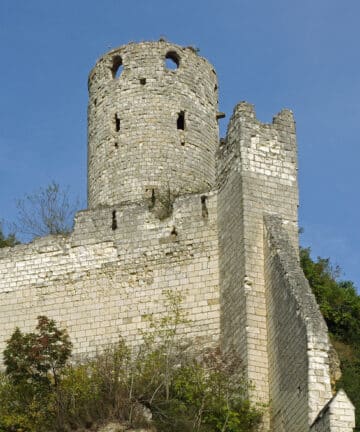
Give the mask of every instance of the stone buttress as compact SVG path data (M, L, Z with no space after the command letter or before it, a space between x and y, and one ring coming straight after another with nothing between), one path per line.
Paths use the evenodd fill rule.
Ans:
M297 211L298 205L297 162L297 151L294 119L290 110L284 110L274 117L272 124L264 124L257 120L253 106L243 101L236 106L228 127L226 139L222 141L218 153L218 199L221 318L222 340L224 348L235 348L242 356L247 376L255 387L251 398L269 405L269 415L264 417L263 429L279 432L307 432L325 405L332 397L330 381L329 356L330 346L325 323L299 264ZM350 403L344 411L351 414L343 417L344 431L351 431L353 422L353 408ZM327 416L332 422L325 431L338 431L334 416ZM332 403L339 415L343 415L338 404Z
M221 289L223 311L222 315L223 335L226 344L233 344L242 352L248 377L255 386L256 396L267 404L269 400L269 371L267 317L264 271L263 218L266 213L277 214L285 219L294 245L297 245L297 207L298 201L296 163L296 143L294 122L290 111L284 111L276 116L272 125L260 123L256 118L253 107L247 103L241 103L236 106L228 128L227 138L220 149L219 180L220 267Z

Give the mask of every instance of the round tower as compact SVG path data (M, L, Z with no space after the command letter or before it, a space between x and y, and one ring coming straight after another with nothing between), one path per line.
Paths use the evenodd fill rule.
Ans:
M96 64L89 77L88 138L88 204L90 209L102 205L111 205L157 199L162 197L209 191L215 183L215 155L218 145L217 109L218 103L217 80L214 68L191 47L185 48L164 41L154 42L131 43L111 51L103 56Z

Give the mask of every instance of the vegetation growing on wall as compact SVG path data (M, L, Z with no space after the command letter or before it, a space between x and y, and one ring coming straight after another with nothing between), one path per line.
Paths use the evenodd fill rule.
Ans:
M247 396L249 386L244 378L240 361L235 353L223 353L217 348L194 352L185 341L177 337L178 328L186 321L180 306L181 297L169 292L167 296L168 302L168 314L158 321L149 316L151 330L143 335L143 345L132 351L122 339L91 360L78 364L68 365L71 349L71 344L65 330L58 329L53 320L40 316L36 332L24 334L17 328L8 341L4 355L6 372L0 376L0 432L62 432L74 430L96 430L97 425L110 420L123 420L130 426L153 426L157 431L190 432L252 432L261 419L261 411L250 405Z
M337 388L344 388L347 394L355 405L357 430L360 430L360 298L352 282L348 281L343 281L339 279L340 271L338 267L332 267L329 259L319 258L315 262L310 255L310 248L300 250L301 265L313 291L328 326L333 344L337 351L341 362L342 377L337 384Z
M0 225L0 248L7 247L11 247L17 244L18 242L14 234L10 234L7 236L4 235L1 224Z

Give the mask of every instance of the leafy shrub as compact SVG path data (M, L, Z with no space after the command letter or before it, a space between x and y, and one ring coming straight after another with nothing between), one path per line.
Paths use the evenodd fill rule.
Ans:
M0 222L0 248L7 247L12 247L19 243L15 236L15 234L10 234L6 236L4 235L1 224Z
M63 379L57 395L61 403L59 429L67 427L75 428L115 419L123 421L134 427L140 427L153 424L157 431L189 432L218 431L235 432L252 431L261 419L261 411L251 406L247 398L248 385L244 378L238 357L234 354L222 354L219 349L209 349L196 356L174 346L172 359L167 358L167 353L163 347L152 350L142 349L131 353L121 340L118 345L97 356L97 358L85 364L69 368ZM168 365L170 373L165 372Z
M6 373L0 377L0 432L62 432L95 427L110 420L118 420L135 427L151 425L158 431L205 432L239 432L252 431L261 420L261 412L258 408L251 406L247 398L249 386L244 377L239 356L232 352L222 353L219 348L204 350L196 353L190 349L189 344L178 336L178 330L187 320L181 308L181 296L167 291L167 314L158 321L149 316L150 331L143 334L143 344L131 350L122 339L93 358L77 365L66 364L71 351L71 344L65 331L57 329L54 321L40 316L36 333L23 334L18 328L13 334L4 353L6 368Z
M171 425L178 424L179 428L172 430L187 431L236 431L240 432L253 430L260 420L260 411L250 406L247 396L249 387L244 377L239 356L232 352L224 354L218 348L206 350L196 357L190 356L183 359L183 363L176 369L172 379L169 399L162 398L157 405L162 408L163 399L167 402L168 408L165 413L160 410L157 416L158 431L166 431L170 430ZM170 421L169 413L173 414Z

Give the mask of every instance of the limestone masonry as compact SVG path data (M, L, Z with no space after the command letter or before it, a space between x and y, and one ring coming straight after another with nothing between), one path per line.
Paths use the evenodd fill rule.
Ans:
M243 101L236 106L229 124L226 139L218 140L218 92L216 72L210 64L190 47L185 48L162 41L156 42L130 43L106 54L97 62L89 77L88 138L88 209L77 213L72 235L39 238L28 244L0 250L0 352L17 325L24 331L33 330L38 314L47 315L69 330L76 355L90 355L107 343L115 342L120 334L133 344L140 340L139 330L148 328L148 314L159 316L165 312L165 294L168 289L182 294L190 323L181 330L198 344L220 344L225 348L233 345L241 354L247 375L255 387L252 398L270 405L262 430L281 432L351 432L354 426L354 408L344 392L332 393L329 355L331 351L326 325L299 265L297 209L298 205L296 127L291 111L283 110L274 117L272 124L263 124L257 120L253 106Z

